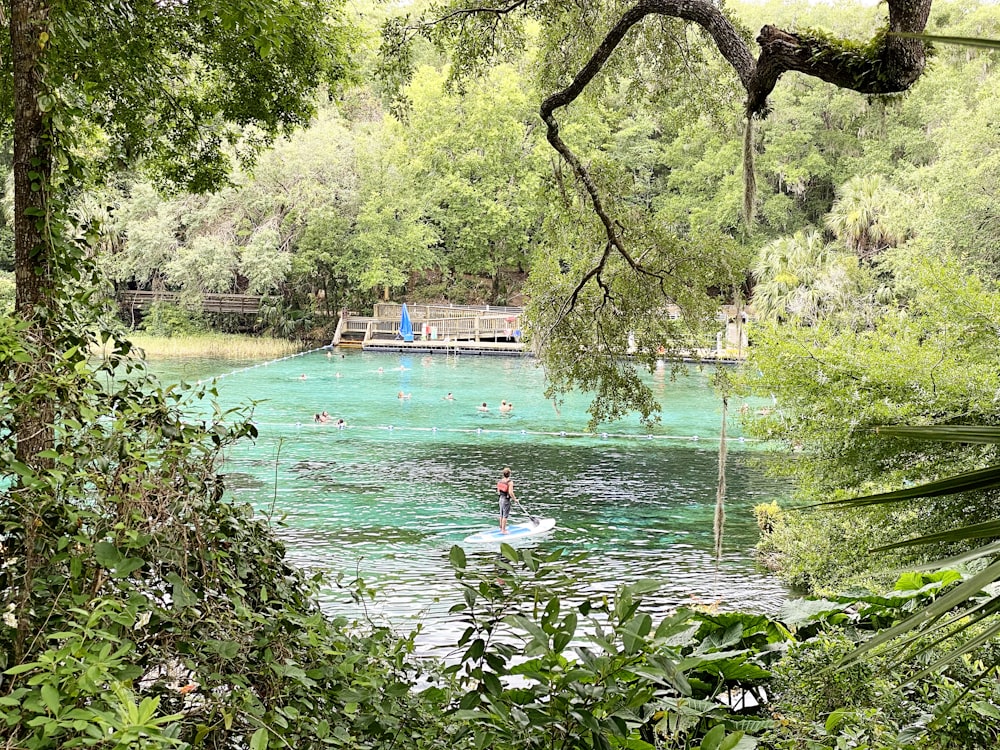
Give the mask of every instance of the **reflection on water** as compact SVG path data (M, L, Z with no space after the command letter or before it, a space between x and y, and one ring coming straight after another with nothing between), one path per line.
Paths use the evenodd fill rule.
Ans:
M786 594L779 581L755 569L749 551L758 533L749 508L785 491L753 467L751 444L740 444L737 424L727 426L730 442L725 556L717 565L712 557L712 524L716 487L720 407L709 385L711 373L692 369L688 377L654 383L664 409L662 423L647 431L635 418L601 428L607 435L586 435L586 397L570 396L557 412L543 396L542 374L531 360L481 357L415 357L351 352L330 357L321 352L232 373L218 382L224 407L254 399L260 439L237 447L228 457L229 487L236 498L284 516L282 534L294 563L351 578L357 574L380 591L369 612L403 628L423 620L426 644L453 643L457 632L446 623L446 612L459 598L448 562L449 548L471 533L496 523L495 480L502 466L512 466L517 493L529 513L557 518L557 528L549 536L521 541L546 551L562 548L568 552L564 564L582 595L612 594L617 585L649 577L665 581L652 609L659 612L694 601L759 611L776 611ZM186 363L185 379L194 380L231 371L223 362ZM355 611L346 593L333 588L325 594L324 605L332 611ZM497 553L483 548L467 550L471 564L489 571ZM312 422L313 414L325 411L348 422L348 430ZM496 411L501 399L515 403L511 415ZM492 410L483 414L475 408L485 400ZM397 399L400 390L413 394L410 399Z

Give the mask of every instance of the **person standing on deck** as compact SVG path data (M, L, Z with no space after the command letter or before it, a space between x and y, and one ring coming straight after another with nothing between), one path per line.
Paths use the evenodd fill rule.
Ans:
M499 526L502 533L507 534L507 522L511 507L512 501L516 500L514 490L513 481L511 477L511 468L505 467L502 471L502 477L497 483L497 487L499 503Z

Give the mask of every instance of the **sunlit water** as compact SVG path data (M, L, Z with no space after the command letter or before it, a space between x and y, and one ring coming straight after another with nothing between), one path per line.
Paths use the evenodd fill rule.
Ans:
M587 397L575 394L557 407L543 396L543 373L530 358L388 355L348 351L311 353L256 367L216 361L156 366L166 381L194 381L219 376L220 401L225 407L252 401L260 438L231 450L226 469L234 496L285 519L282 534L292 561L307 568L360 576L379 590L368 612L405 630L421 620L426 645L453 643L458 626L448 625L447 609L460 599L448 561L449 549L471 533L496 524L496 480L502 467L511 466L517 493L530 514L557 518L557 528L548 536L519 542L546 551L563 548L569 557L586 551L583 561L566 563L581 594L611 593L619 584L651 577L665 582L652 608L662 613L682 602L719 603L722 607L771 612L779 608L787 592L778 580L756 569L750 550L758 535L750 507L786 492L754 466L752 443L741 442L737 422L730 419L725 555L718 566L712 558L712 525L717 483L721 405L710 385L711 371L693 368L675 381L663 370L649 379L663 406L662 423L649 431L632 418L587 435ZM345 592L334 589L325 593L324 606L331 610L359 614ZM471 563L488 568L497 552L481 546L466 549ZM313 422L313 414L326 410L333 419L345 418L348 429ZM509 415L497 411L502 398L515 404ZM476 410L485 400L491 411Z

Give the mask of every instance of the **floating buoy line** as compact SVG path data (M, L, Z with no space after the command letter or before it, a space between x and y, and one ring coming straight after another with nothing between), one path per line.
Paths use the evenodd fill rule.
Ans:
M338 432L346 430L376 432L416 432L477 434L496 436L509 436L513 435L547 437L620 439L633 440L659 440L696 442L703 439L710 441L719 441L717 436L702 438L697 435L686 436L619 433L603 432L599 433L589 432L510 430L479 428L453 428L398 426L392 425L358 426L339 428L335 425L317 425L311 422L281 423L253 421L256 427L304 428L313 427L329 429ZM206 379L208 381L219 380L259 368L333 348L330 344L272 360L240 368ZM728 439L729 442L744 443L757 441L741 437ZM199 386L206 381L198 380Z
M311 349L264 362L235 369L229 372L207 378L203 380L198 380L197 385L201 385L205 382L209 382L233 376L245 372L262 367L267 367L273 364L304 356L321 351L333 349L331 345L324 345L324 346Z
M695 442L703 440L708 441L719 441L719 436L702 437L695 435L689 436L638 434L631 433L546 431L519 429L461 428L424 427L389 425L351 425L345 428L338 428L334 423L318 424L311 422L286 423L282 422L263 422L253 421L254 426L261 428L273 427L289 429L320 429L325 431L342 432L348 430L352 432L412 432L470 434L494 436L523 436L577 438L621 439L636 440L661 440ZM727 438L727 442L740 443L749 443L758 441L741 437L736 438Z

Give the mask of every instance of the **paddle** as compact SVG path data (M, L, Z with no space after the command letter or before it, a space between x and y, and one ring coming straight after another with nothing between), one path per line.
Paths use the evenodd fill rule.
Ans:
M514 497L514 502L526 513L534 526L538 526L540 522L539 517L532 515L527 508L521 504L520 500Z

